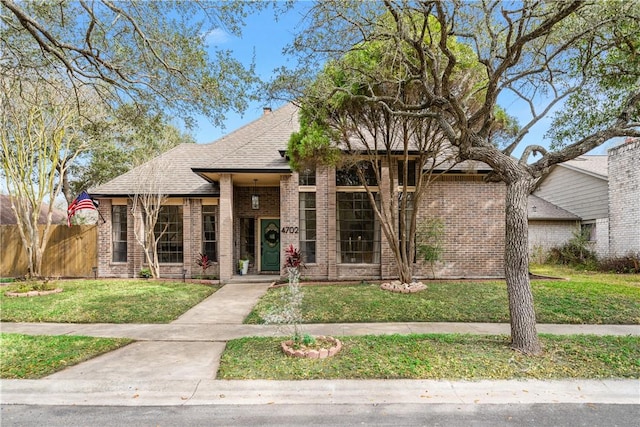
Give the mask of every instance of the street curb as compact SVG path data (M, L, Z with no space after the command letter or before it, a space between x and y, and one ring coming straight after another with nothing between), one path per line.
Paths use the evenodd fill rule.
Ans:
M209 405L268 405L291 404L435 404L444 403L470 405L490 404L585 403L640 405L640 383L636 380L576 380L566 381L516 380L482 381L390 380L372 380L240 381L209 380L139 381L46 380L1 380L0 384L2 392L1 404L8 405L152 406Z

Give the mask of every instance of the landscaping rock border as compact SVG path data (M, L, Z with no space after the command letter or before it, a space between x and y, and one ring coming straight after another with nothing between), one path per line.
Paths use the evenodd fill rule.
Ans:
M293 340L288 340L281 343L282 350L287 356L303 358L318 359L322 359L333 356L339 352L342 348L342 343L338 339L328 336L320 336L316 337L316 340L328 341L332 343L331 347L318 349L293 349L294 344Z
M62 292L64 290L61 288L56 288L56 289L44 291L40 291L16 292L12 292L8 291L4 294L9 297L28 297L41 296L58 293Z
M391 282L383 283L380 287L381 289L393 292L400 293L414 293L419 292L426 289L428 287L421 282L405 283L398 281L393 281Z

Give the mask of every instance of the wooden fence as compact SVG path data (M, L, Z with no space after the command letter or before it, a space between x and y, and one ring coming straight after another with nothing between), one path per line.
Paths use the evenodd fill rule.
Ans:
M75 225L71 227L64 225L52 225L52 233L43 257L42 274L46 277L93 277L93 267L97 266L97 242L98 230L96 225ZM25 276L28 271L27 257L23 247L18 228L14 225L2 225L0 229L0 277L18 277Z

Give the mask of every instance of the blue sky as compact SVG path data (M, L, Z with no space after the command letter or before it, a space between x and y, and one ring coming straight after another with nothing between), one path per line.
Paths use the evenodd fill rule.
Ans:
M262 80L269 80L273 75L273 70L283 65L292 65L292 60L282 53L283 48L290 42L297 31L303 18L302 13L309 3L303 1L297 3L295 8L284 15L279 15L276 22L273 11L269 9L247 17L241 38L234 37L221 30L210 33L208 39L210 45L218 48L231 50L240 61L247 65L255 58L256 71ZM258 118L263 114L263 107L268 106L275 109L282 104L276 104L268 105L264 102L253 102L243 114L228 113L225 128L215 127L204 118L198 120L198 128L193 131L197 143L209 143ZM519 156L525 147L532 144L548 146L548 141L544 140L544 135L551 122L551 116L547 117L535 125L519 146L514 155ZM529 119L527 106L513 101L504 96L501 100L501 106L511 114L519 118L521 125L527 123ZM594 150L589 154L606 154L606 150L615 144L608 142Z

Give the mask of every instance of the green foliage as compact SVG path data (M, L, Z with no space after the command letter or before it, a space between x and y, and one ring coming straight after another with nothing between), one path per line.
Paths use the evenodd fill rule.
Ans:
M382 291L378 285L306 286L302 305L303 323L429 322L479 322L500 323L509 322L507 290L504 281L434 281L429 283L429 291L412 294L398 294ZM623 275L584 273L567 267L546 265L538 268L532 272L557 277L569 277L569 280L532 280L532 291L534 295L537 321L543 323L585 324L640 324L640 282L637 275ZM281 307L286 289L273 289L263 296L250 315L245 319L246 323L263 323L260 313Z
M247 98L257 80L252 66L245 67L227 51L208 45L207 38L208 33L221 27L240 37L242 21L247 10L257 10L266 6L257 2L250 4L239 2L216 3L189 1L122 1L115 5L101 1L92 3L90 7L81 2L65 1L61 2L17 2L12 9L3 5L3 24L0 28L0 50L3 54L3 70L17 79L24 79L34 75L49 76L64 75L78 87L92 90L106 105L118 105L124 102L133 102L156 111L170 111L172 117L181 117L191 124L194 113L204 114L216 125L222 124L227 110L241 111L246 108Z
M558 247L551 248L549 252L547 262L575 266L594 267L597 261L597 256L594 251L590 248L589 234L589 230L577 230L573 232L573 237L566 243Z
M324 125L318 120L313 120L307 117L309 113L302 109L300 120L300 128L299 132L294 132L289 139L287 150L287 155L289 159L289 163L293 170L299 171L311 164L336 164L339 158L340 153L338 149L332 145L331 132L326 125Z
M143 268L139 271L138 276L141 278L151 278L152 276L151 270L148 268Z
M31 298L13 298L0 294L1 313L0 320L4 322L49 322L72 323L167 323L174 320L186 311L216 291L220 287L190 283L148 280L114 279L102 280L64 280L64 292Z
M435 263L441 260L444 252L444 221L438 218L426 219L418 224L416 231L416 245L418 256L424 260L430 263L433 274L435 278Z
M279 346L280 338L243 338L227 342L216 378L227 380L240 379L299 380L318 379L422 379L445 380L554 379L617 378L639 378L638 365L640 358L640 338L628 336L592 336L588 335L560 336L542 335L541 339L545 352L540 357L530 357L509 349L509 336L446 334L414 334L410 335L379 335L339 337L344 346L338 355L322 360L283 358Z
M70 169L70 182L72 194L77 194L82 191L106 182L182 143L195 143L192 135L181 131L169 123L169 118L162 112L155 112L130 104L125 104L115 110L113 116L103 120L94 122L87 132L92 135L93 142L85 153L81 156L80 160L72 165Z
M1 344L0 349L0 379L36 379L41 378L68 367L129 344L133 340L122 338L113 339L63 335L59 336L34 336L18 334L10 334L2 333L0 337Z

